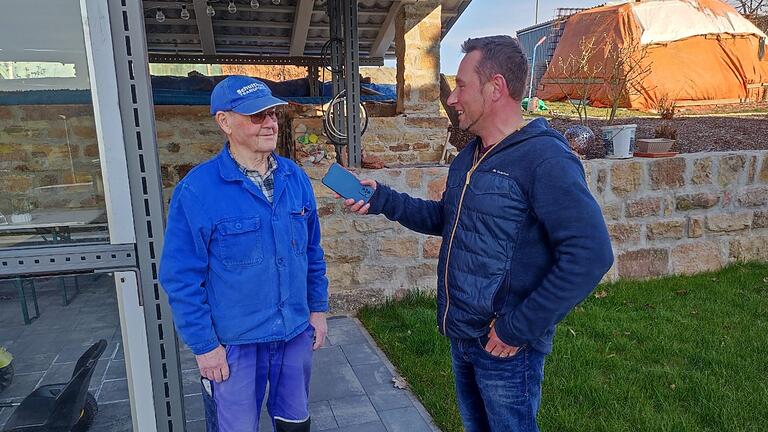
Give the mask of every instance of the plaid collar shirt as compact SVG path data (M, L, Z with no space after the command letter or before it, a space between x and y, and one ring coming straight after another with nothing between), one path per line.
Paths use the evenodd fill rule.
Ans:
M270 153L267 160L267 169L265 175L262 176L257 170L249 170L237 161L229 149L230 155L237 165L240 171L256 185L263 193L269 202L273 203L274 187L274 178L273 174L277 167L277 161L274 157L274 155Z

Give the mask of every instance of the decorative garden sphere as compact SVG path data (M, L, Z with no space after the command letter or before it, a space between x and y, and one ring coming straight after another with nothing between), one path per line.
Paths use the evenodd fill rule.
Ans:
M583 125L574 125L567 128L564 133L564 136L567 140L572 150L580 155L585 156L589 153L590 149L594 147L597 143L597 137L591 129Z

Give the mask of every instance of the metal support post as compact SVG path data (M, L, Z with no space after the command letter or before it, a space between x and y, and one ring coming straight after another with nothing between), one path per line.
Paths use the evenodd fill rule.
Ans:
M147 57L147 47L141 2L118 0L109 0L109 14L113 31L112 37L117 75L117 89L121 115L136 244L136 255L141 298L146 324L146 336L149 347L150 368L157 432L181 431L185 429L184 400L183 396L178 342L166 294L161 288L158 279L158 266L163 244L164 222L164 213L159 159L157 149L153 103Z
M344 45L344 36L341 4L341 0L328 0L327 5L327 11L329 19L330 46L330 65L332 73L333 93L332 97L337 94L345 88L343 80L343 70L344 66L343 51L346 47Z
M331 99L345 89L344 72L344 60L343 53L346 47L344 45L343 16L341 6L341 0L328 0L326 7L329 18L330 48L330 66L332 74L332 90L333 94L324 96L330 96ZM345 123L346 112L338 107L338 104L331 107L333 111L331 116L336 130L341 131ZM343 143L338 143L334 146L337 154L336 157L337 162L344 164L342 157Z
M310 92L310 96L315 97L320 96L320 87L321 83L319 83L319 79L320 75L318 66L314 65L310 65L312 66L307 66L308 72L309 88Z
M348 166L358 168L362 165L361 131L360 118L360 91L359 58L358 15L357 0L342 0L342 4L344 24L345 68L346 94L346 123L348 150Z

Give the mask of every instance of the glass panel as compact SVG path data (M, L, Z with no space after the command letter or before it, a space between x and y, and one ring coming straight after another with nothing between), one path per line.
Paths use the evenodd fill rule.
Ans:
M79 1L7 0L3 2L3 15L15 17L4 21L0 29L0 248L56 244L68 242L108 242L103 188Z
M88 349L101 340L105 341L106 347L93 364L90 380L81 384L76 381L67 389L75 394L77 390L86 388L98 405L98 411L89 430L132 430L127 379L114 277L109 274L86 274L77 276L70 275L45 278L21 278L0 280L0 431L8 421L20 421L15 407L2 407L10 403L20 403L36 389L42 386L73 382L73 372L78 366L78 360ZM2 360L7 357L4 352L13 356L10 366Z

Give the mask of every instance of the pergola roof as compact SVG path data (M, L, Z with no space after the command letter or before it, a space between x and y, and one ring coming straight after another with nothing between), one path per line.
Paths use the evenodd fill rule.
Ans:
M229 13L229 0L193 0L183 1L161 0L143 0L145 20L145 31L150 60L167 61L173 57L201 56L206 58L244 56L293 57L320 56L323 45L330 39L329 18L326 13L326 0L280 0L276 6L272 0L259 0L258 8L252 8L250 0L234 0L237 12ZM401 5L414 0L358 0L358 28L360 59L380 63L382 58L394 56L395 17ZM446 34L472 0L442 0L442 37ZM182 6L186 7L190 17L186 20L181 18ZM214 8L216 14L210 18L206 12L208 4ZM165 18L161 23L155 18L159 9Z

